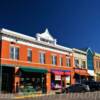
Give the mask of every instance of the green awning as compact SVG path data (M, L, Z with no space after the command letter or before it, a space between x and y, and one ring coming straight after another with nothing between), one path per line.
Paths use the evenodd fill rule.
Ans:
M46 73L49 72L45 69L42 69L29 67L20 67L20 70L26 72L33 72L42 73Z

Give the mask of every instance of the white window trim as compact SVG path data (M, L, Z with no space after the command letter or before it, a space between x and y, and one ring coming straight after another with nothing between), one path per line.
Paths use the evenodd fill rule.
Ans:
M63 56L60 55L59 60L60 63L59 64L61 68L63 66ZM61 60L62 59L62 60ZM61 62L62 61L62 62Z
M15 49L20 47L18 46L10 45L9 52L9 58L12 60L19 60L17 59L16 58L16 54L15 56L16 53L15 52L16 50ZM10 48L13 47L14 49L14 56L13 57L15 58L12 59L10 56L10 51L11 53Z
M29 61L28 58L28 54L29 50L32 51L32 50L33 49L29 48L27 50L27 61L30 63L33 61Z
M57 56L58 55L54 54L51 55L53 59L52 60L53 63L54 57L52 56L55 56L56 58L56 64L52 63L53 66L57 66Z
M41 64L45 64L45 59L46 61L45 55L45 51L39 51L39 62ZM41 59L40 56L42 54L44 54L44 61L42 63L40 60ZM42 60L43 60L43 59L42 58Z
M66 58L66 66L69 67L71 67L71 59L68 55ZM69 59L70 60L69 65L70 66L67 66L67 59Z

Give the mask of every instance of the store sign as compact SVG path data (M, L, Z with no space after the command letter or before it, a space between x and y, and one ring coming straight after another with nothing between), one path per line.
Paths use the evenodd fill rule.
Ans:
M61 75L55 75L55 80L61 80Z

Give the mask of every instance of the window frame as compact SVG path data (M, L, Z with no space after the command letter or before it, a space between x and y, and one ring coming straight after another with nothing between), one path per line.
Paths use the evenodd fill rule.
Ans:
M39 52L39 63L44 64L46 63L45 54L45 52Z
M71 58L67 56L66 59L66 65L67 67L71 67Z
M80 67L79 64L79 58L74 58L74 63L75 67L79 68ZM77 59L78 63L76 65L76 61Z
M32 62L32 49L28 48L27 51L27 60L28 62ZM30 52L31 50L31 54ZM31 56L30 57L30 55L31 55Z
M60 66L63 66L63 57L61 55L59 59L60 63L59 62Z
M9 55L10 59L15 60L19 60L19 53L20 51L18 46L11 45L10 48ZM13 52L11 54L11 48L13 48ZM18 48L18 54L16 51ZM11 55L12 55L12 56L11 57ZM16 57L16 55L17 55L17 56Z
M57 65L57 55L53 55L51 56L52 60L52 65L55 66Z

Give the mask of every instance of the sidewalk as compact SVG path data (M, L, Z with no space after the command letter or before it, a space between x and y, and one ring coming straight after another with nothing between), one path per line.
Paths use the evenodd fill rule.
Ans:
M15 94L13 98L14 99L18 99L29 98L39 97L42 96L40 97L45 96L56 95L52 93L48 94L37 93L39 94L35 93L37 94L33 93L30 93L32 94Z

